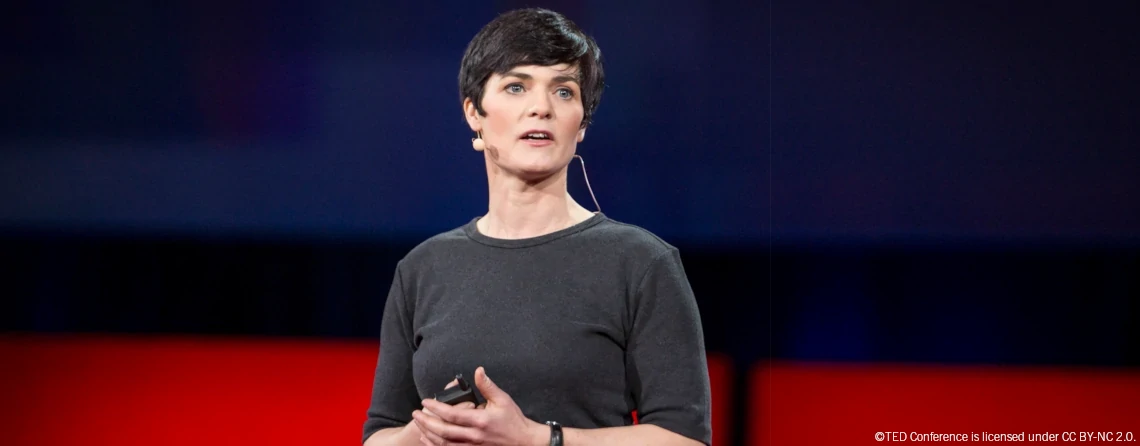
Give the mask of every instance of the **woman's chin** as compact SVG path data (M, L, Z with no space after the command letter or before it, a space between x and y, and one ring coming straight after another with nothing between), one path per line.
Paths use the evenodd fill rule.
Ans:
M558 160L547 157L537 157L533 159L519 160L511 160L514 162L509 162L509 166L504 166L507 170L524 179L530 180L541 179L557 173L565 166L565 163L559 163Z
M533 163L529 164L521 165L516 168L511 170L521 179L532 182L536 181L540 181L553 175L559 172L559 166L553 163Z

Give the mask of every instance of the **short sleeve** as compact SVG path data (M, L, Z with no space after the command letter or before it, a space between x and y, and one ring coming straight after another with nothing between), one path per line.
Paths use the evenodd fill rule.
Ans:
M639 423L656 425L665 429L711 445L711 395L703 332L698 308L677 249L671 247L652 261L634 294L631 306L632 323L629 338L626 358L634 399L637 404Z
M364 425L362 442L381 429L393 427L402 427L412 420L412 412L420 407L420 399L415 385L412 364L412 356L414 349L412 330L412 315L408 308L399 266L398 267L386 301L382 318L380 348L375 373L370 406L367 411L367 418Z

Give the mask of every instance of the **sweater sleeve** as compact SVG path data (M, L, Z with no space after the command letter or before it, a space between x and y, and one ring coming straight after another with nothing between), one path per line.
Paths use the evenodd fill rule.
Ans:
M632 322L626 358L634 400L637 404L639 424L651 424L707 444L711 444L711 395L702 326L696 301L684 270L678 249L671 247L652 261L634 295L632 305Z
M420 400L414 380L412 365L412 355L414 350L412 326L412 314L407 303L399 266L397 266L396 273L387 298L382 316L380 348L375 372L370 406L367 411L367 418L364 424L362 443L378 430L393 427L402 427L412 420L412 412L420 407Z

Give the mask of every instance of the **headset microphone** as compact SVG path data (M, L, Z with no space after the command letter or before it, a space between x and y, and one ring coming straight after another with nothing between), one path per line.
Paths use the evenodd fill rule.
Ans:
M478 138L472 138L472 145L475 151L481 151L485 150L486 146L485 142L481 136L481 132L478 133Z
M584 159L579 155L575 154L574 157L578 158L581 164L585 181L590 194L599 212L601 212L600 206L593 192L589 182L588 177L584 163Z
M581 164L585 181L589 192L594 202L598 212L601 212L600 206L589 182L588 176L583 158L579 155L575 154L574 157L579 159ZM486 149L486 143L482 138L480 131L477 138L472 138L472 145L473 149L480 152Z

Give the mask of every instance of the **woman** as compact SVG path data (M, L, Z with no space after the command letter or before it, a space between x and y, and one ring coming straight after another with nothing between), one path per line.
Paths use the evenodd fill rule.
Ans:
M468 45L459 76L463 110L474 137L472 146L484 155L489 187L488 213L422 243L399 262L382 319L380 354L364 434L365 444L607 445L612 444L698 445L710 443L710 394L702 330L698 310L676 248L643 229L616 221L578 205L567 192L567 168L598 104L605 78L597 45L565 17L547 10L529 9L505 13L484 27ZM461 403L453 407L433 399L457 373L469 377L486 404Z

